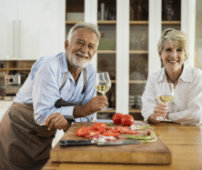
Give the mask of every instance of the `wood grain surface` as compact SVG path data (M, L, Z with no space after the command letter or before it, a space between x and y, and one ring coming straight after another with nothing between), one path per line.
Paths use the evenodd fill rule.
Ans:
M163 143L161 139L158 137L157 141L154 142L129 145L113 146L98 146L94 145L88 146L81 146L61 147L57 143L56 147L51 150L51 162L77 162L82 163L80 162L87 163L116 163L145 164L170 164L172 159L171 158L171 153L167 146ZM83 126L91 126L95 123L76 123L66 132L62 138L62 140L67 140L80 139L85 140L85 138L75 137L75 133L77 129ZM136 130L140 132L140 136L144 135L148 132L148 128L143 130ZM121 140L125 139L129 135L123 134L125 135L121 135ZM117 125L112 125L115 126Z
M150 124L157 134L168 147L172 153L172 163L168 165L150 165L146 164L142 165L138 164L128 164L114 163L110 164L104 163L67 163L53 162L52 163L50 159L43 168L42 170L65 170L69 169L74 170L106 170L104 169L111 170L151 170L185 170L202 169L202 163L201 159L202 155L202 126L182 126L178 124L172 123L166 123L162 122L158 124Z

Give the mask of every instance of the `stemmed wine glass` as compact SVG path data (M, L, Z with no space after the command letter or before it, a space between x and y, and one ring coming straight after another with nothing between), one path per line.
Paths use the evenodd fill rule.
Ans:
M161 102L166 104L173 100L174 96L174 84L172 83L164 82L160 82L160 85L158 91L158 95L157 97ZM161 121L165 119L162 117L158 117L157 120L161 120Z
M105 95L107 91L111 88L111 81L109 75L109 73L107 72L99 72L101 73L97 73L96 76L96 80L95 89L103 95ZM108 108L106 107L102 110L110 110L114 108Z

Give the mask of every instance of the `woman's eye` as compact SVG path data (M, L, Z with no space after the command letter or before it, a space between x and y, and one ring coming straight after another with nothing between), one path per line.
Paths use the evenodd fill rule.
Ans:
M182 51L182 49L177 49L177 51Z
M167 49L165 50L167 51L171 51L171 49L169 48Z

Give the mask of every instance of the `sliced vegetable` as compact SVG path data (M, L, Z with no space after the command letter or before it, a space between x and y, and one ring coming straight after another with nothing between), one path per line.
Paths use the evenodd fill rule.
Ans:
M119 129L120 133L129 134L138 134L141 132L137 132L129 129L128 127L118 126L117 129L118 131Z
M85 137L86 135L90 135L91 131L92 130L88 127L82 127L78 129L77 130L75 134L75 136Z
M109 128L105 125L107 124L101 123L94 123L96 124L92 125L91 130L100 131L101 133L105 131L105 129Z

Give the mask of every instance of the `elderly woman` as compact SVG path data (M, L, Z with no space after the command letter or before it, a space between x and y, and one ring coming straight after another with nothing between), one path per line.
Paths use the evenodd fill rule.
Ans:
M147 81L146 88L143 94L142 99L143 106L142 110L142 114L145 120L153 123L157 123L161 121L157 117L163 117L169 119L174 122L183 125L199 125L202 121L202 72L200 69L194 68L185 63L184 63L188 56L187 49L188 40L186 35L182 32L171 28L167 28L169 29L164 30L158 43L158 50L160 59L164 67L158 71L150 75ZM173 83L174 87L174 99L167 104L163 103L157 99L158 91L159 86L160 82L164 82Z

